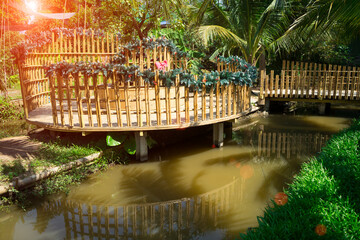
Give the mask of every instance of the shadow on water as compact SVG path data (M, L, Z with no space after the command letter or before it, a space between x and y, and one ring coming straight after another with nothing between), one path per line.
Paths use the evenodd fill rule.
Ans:
M72 189L68 196L55 196L38 204L25 213L14 212L9 215L0 216L0 239L75 239L79 238L124 239L234 239L239 233L257 225L256 216L262 215L262 211L271 198L290 183L303 161L317 153L334 132L339 130L346 119L332 121L334 126L315 131L318 120L296 117L276 116L268 119L261 119L257 125L233 133L233 139L227 141L223 149L211 149L211 136L206 136L152 152L151 161L144 163L113 167L104 173L96 174L79 186ZM280 119L285 123L280 129ZM7 228L9 233L2 233Z

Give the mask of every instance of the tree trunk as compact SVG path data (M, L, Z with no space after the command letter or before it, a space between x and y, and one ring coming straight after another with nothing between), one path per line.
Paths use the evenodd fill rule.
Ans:
M265 70L266 72L266 59L265 52L263 52L260 57L259 62L259 69L260 71Z

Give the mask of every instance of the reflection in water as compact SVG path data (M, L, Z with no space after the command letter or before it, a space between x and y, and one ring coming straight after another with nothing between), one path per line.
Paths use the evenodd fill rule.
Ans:
M334 132L343 126L346 119L333 121L333 125L327 129L315 131L318 122L309 118L281 117L282 125L280 129L279 116L260 120L259 125L234 132L232 140L226 143L223 149L210 149L211 139L204 138L184 143L179 146L169 147L153 154L153 158L166 160L114 167L103 173L96 174L79 186L72 189L68 196L54 196L53 199L44 201L26 213L14 212L9 215L0 216L0 239L233 239L248 228L257 226L257 216L263 214L263 209L275 195L283 190L298 171L301 163L309 157L317 153Z
M163 202L139 204L124 206L107 206L91 205L69 201L66 201L63 207L66 230L66 239L73 239L79 237L101 238L110 239L114 238L129 239L191 239L200 233L213 229L217 226L217 221L228 212L233 210L234 204L240 200L240 195L234 190L239 188L239 182L236 178L234 181L221 188L215 190L195 197Z
M312 155L317 152L321 152L321 149L330 138L330 134L314 133L300 133L278 132L266 132L260 131L258 138L258 157L277 158L284 157L287 159L294 158L303 158L306 156Z

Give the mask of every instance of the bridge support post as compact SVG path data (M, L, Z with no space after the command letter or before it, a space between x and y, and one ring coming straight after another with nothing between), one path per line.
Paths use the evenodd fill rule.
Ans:
M148 148L146 139L147 135L147 132L143 132L142 131L138 132L135 132L136 148L136 159L142 161L147 161L148 159Z
M231 139L232 137L233 121L226 121L228 122L224 122L224 134L225 132L224 138L227 139Z
M265 112L269 112L270 110L270 100L271 99L267 98L265 100Z
M326 112L326 103L320 103L320 104L318 108L319 108L319 113L320 115L324 115Z
M213 143L217 148L223 147L224 135L224 123L215 123L217 124L213 124Z

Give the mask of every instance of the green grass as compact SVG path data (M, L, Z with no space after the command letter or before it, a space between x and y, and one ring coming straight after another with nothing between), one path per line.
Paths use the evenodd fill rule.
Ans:
M241 239L360 239L360 136L360 120L356 120L351 127L333 137L322 150L318 156L303 164L302 169L294 181L285 192L289 197L288 203L283 206L278 206L273 201L273 205L266 208L263 217L258 217L259 227L250 230L245 234L240 235ZM323 224L327 229L325 236L320 236L315 233L315 229L318 224Z

